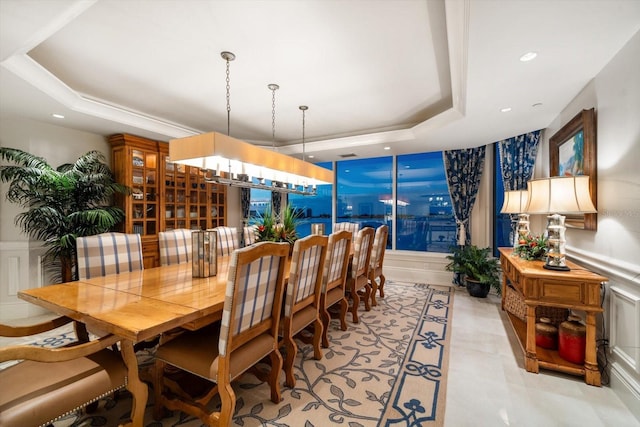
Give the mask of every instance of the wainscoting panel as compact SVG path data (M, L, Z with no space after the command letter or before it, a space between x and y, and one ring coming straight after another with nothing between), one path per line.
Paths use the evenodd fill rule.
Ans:
M610 307L611 311L610 318L611 331L610 336L610 343L611 351L637 373L640 373L640 296L634 295L630 292L615 286L610 287L611 294Z
M18 292L23 289L42 286L43 282L39 266L41 248L31 249L28 241L5 241L0 243L0 321L6 321L39 315L48 312L33 304L18 299Z

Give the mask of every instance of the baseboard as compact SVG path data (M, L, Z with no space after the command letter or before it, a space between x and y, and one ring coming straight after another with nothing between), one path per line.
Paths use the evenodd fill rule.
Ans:
M623 402L640 423L640 383L632 376L627 373L622 365L614 362L611 364L610 375L610 387Z

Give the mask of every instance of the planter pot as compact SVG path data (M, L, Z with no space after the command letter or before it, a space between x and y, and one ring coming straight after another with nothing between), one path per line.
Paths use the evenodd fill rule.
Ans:
M486 298L490 290L490 285L482 283L481 282L466 278L465 280L467 289L469 294L474 297L482 298Z

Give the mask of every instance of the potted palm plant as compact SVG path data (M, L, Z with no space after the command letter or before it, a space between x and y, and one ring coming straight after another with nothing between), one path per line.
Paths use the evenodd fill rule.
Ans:
M17 215L15 221L17 226L31 238L43 241L46 251L43 260L43 266L53 281L69 281L75 279L77 274L76 237L93 235L108 231L124 219L124 212L120 208L113 206L113 197L116 193L130 194L129 188L116 182L103 154L97 151L91 151L81 156L72 164L64 164L54 169L42 158L16 148L0 147L0 160L11 164L0 165L0 182L10 183L6 196L8 201L18 204L28 210Z
M446 257L450 262L445 268L450 271L463 275L466 283L466 287L470 295L476 297L485 298L493 287L499 295L501 291L499 277L499 260L491 255L491 248L480 248L474 245L464 245L452 247L452 253Z

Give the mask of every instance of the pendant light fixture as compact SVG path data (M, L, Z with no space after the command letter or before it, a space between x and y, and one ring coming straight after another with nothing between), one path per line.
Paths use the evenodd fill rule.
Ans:
M230 62L236 58L232 52L221 52L221 56L226 62L226 85L227 135L214 132L171 140L169 144L169 156L172 162L197 167L211 172L207 174L209 181L238 187L262 189L307 195L315 194L317 184L333 184L334 172L305 161L241 141L230 136ZM272 138L275 150L275 91L280 87L271 83L268 87L272 90Z

